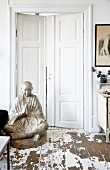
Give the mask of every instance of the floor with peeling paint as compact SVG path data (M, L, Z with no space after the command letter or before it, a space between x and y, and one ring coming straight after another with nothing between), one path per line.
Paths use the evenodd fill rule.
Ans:
M51 127L47 132L47 142L41 146L37 147L38 148L22 149L18 149L10 147L10 148L11 170L110 170L110 144L105 143L105 135L100 133L92 133L90 134L83 130L55 128ZM0 160L0 170L5 170L7 169L6 165L6 150Z

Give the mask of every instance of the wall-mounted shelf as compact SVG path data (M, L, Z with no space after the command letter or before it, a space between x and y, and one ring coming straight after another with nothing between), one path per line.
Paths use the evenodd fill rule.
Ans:
M97 83L98 87L98 90L103 91L103 90L107 90L110 91L110 83Z

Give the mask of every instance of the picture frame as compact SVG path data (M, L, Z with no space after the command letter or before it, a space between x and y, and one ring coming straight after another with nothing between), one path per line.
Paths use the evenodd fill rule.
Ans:
M96 24L95 27L95 67L110 67L110 24Z

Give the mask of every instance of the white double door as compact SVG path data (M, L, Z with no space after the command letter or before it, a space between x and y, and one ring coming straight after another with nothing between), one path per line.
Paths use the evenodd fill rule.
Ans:
M54 17L54 48L52 54L53 55L45 56L49 54L46 51L46 42L49 42L48 35L45 36L45 29L46 23L45 17L39 16L24 15L18 14L18 18L17 27L18 31L17 42L17 91L18 94L21 90L21 85L23 81L28 80L32 82L34 86L34 92L39 98L42 104L45 116L47 116L47 119L50 125L69 128L83 128L83 14L77 14L59 15ZM46 67L48 64L48 69L53 67L54 69L53 75L50 78L48 75L52 75L47 71L47 81L46 80ZM47 110L46 108L46 81L47 83L47 101L48 99L47 105ZM49 61L55 61L52 63ZM48 111L46 115L46 110ZM48 59L46 63L47 57ZM51 43L50 46L51 49Z

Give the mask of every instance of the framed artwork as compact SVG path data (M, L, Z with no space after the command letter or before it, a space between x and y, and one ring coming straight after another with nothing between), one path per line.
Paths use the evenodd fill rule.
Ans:
M95 27L95 66L98 67L110 67L110 24L96 24Z

